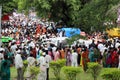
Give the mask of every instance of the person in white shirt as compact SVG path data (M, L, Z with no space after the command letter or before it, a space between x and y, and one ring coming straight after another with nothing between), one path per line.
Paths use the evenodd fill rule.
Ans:
M10 48L14 55L15 57L16 53L17 45L16 46L15 42L13 42L11 47Z
M118 48L120 45L120 41L117 41L115 45L115 48L119 49Z
M98 47L98 48L101 52L104 47L103 43L101 42L99 42Z
M17 50L17 53L15 57L15 66L17 70L17 80L24 80L23 77L23 65L24 67L23 62L21 55L21 51L19 50Z
M44 52L41 57L40 55L40 57L37 61L37 63L40 67L40 71L41 71L38 77L38 80L46 80L47 75L46 74L46 62L45 58L46 54Z
M52 59L50 55L48 55L48 50L46 50L46 54L45 58L46 62L46 76L47 74L46 80L49 80L49 65L52 60Z
M71 62L72 64L71 65L75 67L77 67L78 66L77 61L78 55L75 49L74 52L72 54L71 58Z
M119 57L118 60L119 58L118 69L120 69L120 45L118 48L118 52L117 52L119 56Z
M120 69L120 53L119 56L119 60L118 69Z

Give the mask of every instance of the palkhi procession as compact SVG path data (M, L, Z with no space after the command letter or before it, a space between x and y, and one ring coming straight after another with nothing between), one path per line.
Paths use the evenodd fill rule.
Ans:
M115 70L119 72L117 73L119 74L115 73L119 77L116 79L108 79L104 78L104 79L101 78L97 80L120 80L120 34L117 35L119 36L110 36L114 34L114 30L108 31L106 29L106 33L105 32L95 31L94 32L90 34L81 30L80 28L61 26L57 23L53 21L49 21L48 19L44 18L35 18L36 14L35 13L31 11L31 15L27 16L23 13L19 13L15 9L11 16L1 16L3 17L1 22L0 49L0 80L62 80L60 79L50 79L51 76L56 75L58 76L61 74L65 75L65 72L63 72L58 75L57 74L59 69L60 65L62 66L62 63L57 64L55 65L59 68L54 70L55 66L51 67L52 64L60 61L65 60L64 66L63 67L71 67L75 69L80 68L81 70L80 74L77 76L81 77L81 73L87 75L83 77L87 77L89 68L89 63L95 63L99 65L103 70L108 68L109 69L117 69ZM85 39L81 38L78 38L69 44L68 40L74 36L77 35L85 37ZM119 27L120 19L119 21L120 16L118 16L117 23ZM66 74L67 74L71 75L76 73L77 75L77 72L73 73L69 74L69 72L69 68ZM64 80L73 80L73 78L69 78L67 79L61 79ZM85 80L83 79L76 78L74 78L74 80ZM95 69L94 71L95 73L92 74L97 74L97 69ZM56 72L54 75L52 72ZM106 34L107 32L108 32L107 36ZM89 80L93 80L92 78ZM73 76L76 77L76 75ZM87 80L89 79L84 79ZM93 79L96 80L98 79Z

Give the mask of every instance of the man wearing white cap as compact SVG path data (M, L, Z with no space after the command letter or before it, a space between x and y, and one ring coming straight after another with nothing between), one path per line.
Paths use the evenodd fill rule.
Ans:
M47 77L46 80L49 80L49 65L52 60L50 55L48 55L48 50L46 50L46 54L45 58L46 62L46 73Z
M15 57L16 53L17 45L16 46L15 42L12 42L12 46L10 48L14 55Z
M15 57L15 66L17 69L17 80L24 80L23 77L23 61L20 53L22 52L19 50L17 50L16 53L17 53Z

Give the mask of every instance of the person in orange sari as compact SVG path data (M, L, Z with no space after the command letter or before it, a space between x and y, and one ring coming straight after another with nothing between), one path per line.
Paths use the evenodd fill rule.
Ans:
M82 52L82 56L81 54L82 58L82 66L84 71L86 72L87 68L87 63L89 62L88 53L89 55L87 48L84 48Z
M21 33L17 31L16 34L16 39L19 39L19 34Z
M61 59L65 59L65 52L62 48L60 49Z
M43 34L45 34L47 31L45 27L43 27L42 30L43 30Z
M40 25L38 25L36 29L36 35L40 34L41 32Z

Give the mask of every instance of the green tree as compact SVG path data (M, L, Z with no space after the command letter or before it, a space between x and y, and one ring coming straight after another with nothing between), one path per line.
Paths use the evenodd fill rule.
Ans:
M74 26L75 23L76 25L76 20L78 17L79 13L78 13L80 9L81 5L80 4L80 0L46 0L42 1L44 0L39 0L39 2L37 3L39 3L36 8L38 12L38 14L39 14L42 16L47 16L45 15L49 16L50 20L57 21L61 20L65 25L70 26ZM41 14L39 13L43 12L43 14Z
M57 21L57 23L60 19L64 24L64 25L71 26L75 26L73 25L77 24L76 19L77 19L79 14L79 10L81 9L81 4L80 0L18 0L18 9L22 10L23 9L29 10L31 7L34 7L40 17L47 18L49 17L50 20Z
M93 0L88 3L86 4L85 5L84 7L80 12L79 20L77 21L80 21L80 25L79 23L81 29L87 32L89 31L87 30L93 30L94 31L99 30L100 31L105 30L106 27L104 25L105 22L110 22L110 20L111 22L110 17L107 16L107 11L108 13L109 9L111 9L112 6L117 4L118 2L118 0Z
M19 12L23 12L24 11L27 16L29 11L31 8L32 8L35 0L15 0L13 1L17 4L17 8Z
M112 22L114 22L114 24L117 28L116 24L117 25L116 21L118 16L117 12L118 14L118 10L120 7L120 3L116 4L118 5L114 5L111 7L112 8L108 10L106 15L107 15Z
M5 13L9 13L13 12L14 9L18 7L17 6L13 0L0 0L0 4L2 7L2 13L4 14Z

